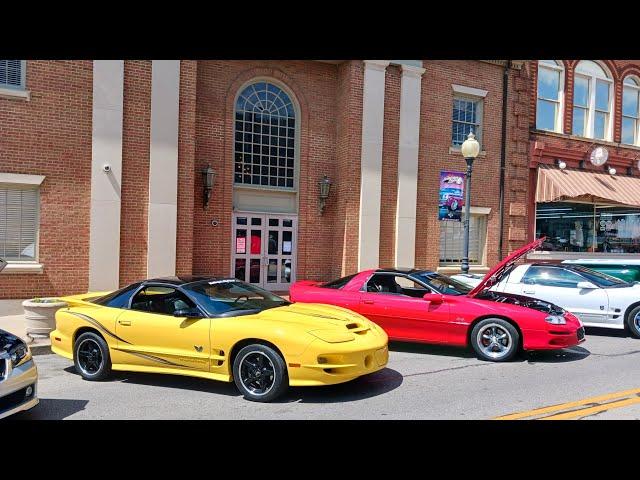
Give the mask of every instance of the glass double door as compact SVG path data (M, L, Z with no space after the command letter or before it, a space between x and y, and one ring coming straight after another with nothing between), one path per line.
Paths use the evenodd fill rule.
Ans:
M288 290L295 277L297 215L238 213L233 214L232 274L236 278L269 290Z

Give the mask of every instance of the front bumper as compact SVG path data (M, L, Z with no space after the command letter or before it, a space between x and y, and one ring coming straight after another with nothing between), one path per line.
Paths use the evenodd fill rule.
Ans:
M377 337L375 341L360 342L356 341L330 344L319 339L312 342L301 356L287 359L288 365L289 382L291 386L316 386L337 384L349 381L361 376L379 371L387 365L389 357L386 334L385 338Z
M525 333L525 337L524 350L553 350L571 347L579 344L585 341L585 330L583 326L572 329L551 329L543 331L529 331Z
M0 383L0 419L4 418L16 413L30 409L36 406L39 401L37 395L37 368L33 360L32 358L23 364L11 369L7 367L8 374ZM26 395L27 391L30 386L32 391L30 395Z

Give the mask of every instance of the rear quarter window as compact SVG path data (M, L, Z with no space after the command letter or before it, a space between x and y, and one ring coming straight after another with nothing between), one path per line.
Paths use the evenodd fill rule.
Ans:
M357 274L353 274L348 276L319 285L323 288L340 289L342 288L352 280L356 275Z

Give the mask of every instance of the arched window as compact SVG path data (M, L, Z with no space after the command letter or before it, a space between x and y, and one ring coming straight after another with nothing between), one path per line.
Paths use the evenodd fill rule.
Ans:
M539 60L538 66L537 102L536 117L536 129L548 130L562 133L562 116L563 92L564 88L563 83L563 70L562 63L551 60Z
M640 80L636 77L629 76L624 79L623 86L622 124L622 143L634 145L640 145L640 134L639 130L640 126L639 104L640 96Z
M234 183L240 184L289 188L294 188L294 175L296 124L296 111L289 95L279 87L266 81L258 81L245 87L238 96L235 106Z
M612 133L612 123L611 119L612 103L612 80L608 72L598 63L591 61L580 61L575 69L573 108L573 134L585 137L611 141Z

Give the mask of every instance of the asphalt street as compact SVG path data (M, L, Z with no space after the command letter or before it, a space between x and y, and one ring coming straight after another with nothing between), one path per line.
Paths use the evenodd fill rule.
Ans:
M117 372L109 380L101 382L85 382L75 371L71 361L52 354L34 356L39 370L39 405L31 411L15 415L17 419L489 419L514 414L518 418L566 417L574 419L640 419L640 340L627 337L623 332L601 329L587 329L587 342L575 347L555 352L524 354L512 362L501 364L480 361L465 349L405 343L390 343L390 362L384 370L342 385L311 388L292 388L285 397L271 404L254 403L243 399L232 384L179 376Z

